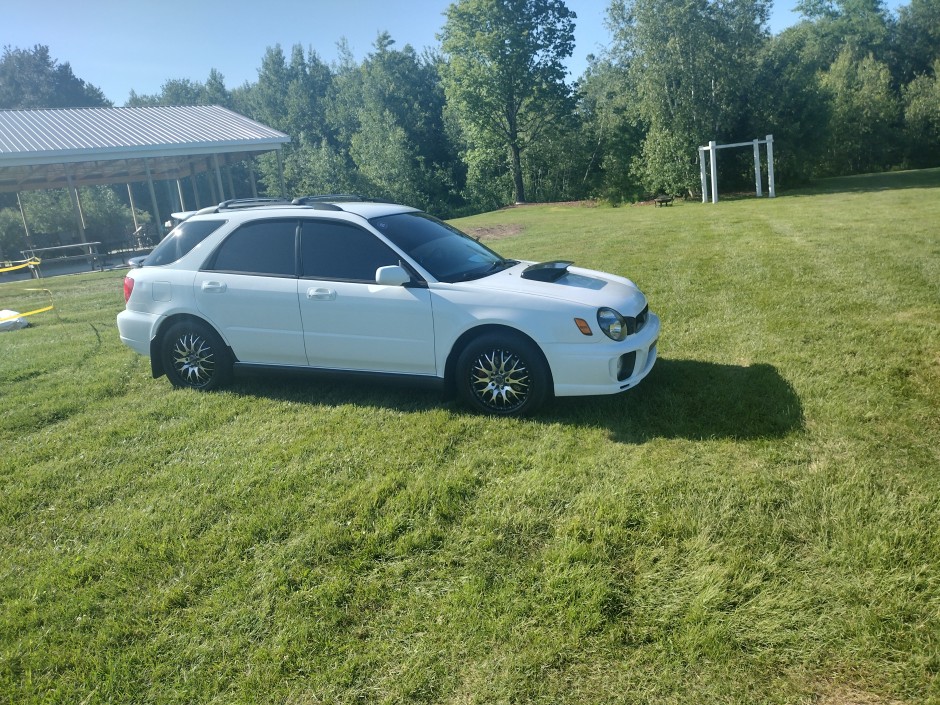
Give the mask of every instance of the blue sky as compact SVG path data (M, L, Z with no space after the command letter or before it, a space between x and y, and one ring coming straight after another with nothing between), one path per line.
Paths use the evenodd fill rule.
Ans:
M400 48L409 43L418 50L439 45L436 36L444 22L443 14L451 0L272 0L268 3L240 0L88 0L79 3L74 0L14 0L3 9L0 25L0 45L26 49L40 43L49 46L53 59L70 63L76 76L99 87L116 106L124 105L132 89L139 94L157 93L165 79L205 80L213 67L221 72L229 89L257 79L257 70L266 48L279 43L287 54L294 44L314 48L327 63L336 59L336 41L345 36L357 60L368 54L378 33L387 30ZM578 78L586 67L586 57L608 44L609 38L604 22L608 0L565 0L568 7L576 13L576 49L569 63L571 78ZM770 21L774 34L799 19L791 9L796 0L781 0Z

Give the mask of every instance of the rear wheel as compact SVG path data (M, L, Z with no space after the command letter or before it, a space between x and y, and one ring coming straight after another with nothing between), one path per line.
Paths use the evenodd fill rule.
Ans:
M212 390L224 385L231 378L232 364L231 357L227 348L217 333L204 323L188 320L173 324L163 337L162 348L163 366L169 380L174 386L204 390Z
M550 374L539 350L530 342L516 335L488 334L479 338L468 345L460 355L456 367L456 384L458 392L463 401L476 410L492 415L521 416L533 413L549 396Z

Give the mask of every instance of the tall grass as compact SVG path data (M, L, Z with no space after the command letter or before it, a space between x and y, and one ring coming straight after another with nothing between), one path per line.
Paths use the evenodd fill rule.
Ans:
M556 400L535 419L506 421L477 416L424 390L281 377L244 377L223 393L176 391L119 342L113 318L122 306L120 272L43 279L46 292L0 283L0 309L33 310L52 297L56 310L33 317L33 328L0 335L0 703L118 702L805 703L940 703L940 233L940 170L836 181L776 198L652 207L528 206L461 220L464 229L514 234L490 243L505 256L568 260L635 278L664 322L660 362L643 385L620 397Z

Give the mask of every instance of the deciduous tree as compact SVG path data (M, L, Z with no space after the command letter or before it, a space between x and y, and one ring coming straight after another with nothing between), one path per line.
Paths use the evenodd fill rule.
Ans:
M757 56L755 80L749 103L751 127L750 134L756 137L772 133L775 141L775 171L779 182L794 185L807 182L819 167L821 158L826 149L831 108L828 95L821 86L821 71L813 62L804 60L804 51L811 38L805 24L791 28L769 39Z
M934 62L940 58L940 0L910 0L909 4L899 8L894 44L897 61L897 78L903 84L907 84L917 76L924 75L935 75Z
M933 63L931 72L918 75L903 90L905 132L907 140L908 158L910 165L916 167L930 167L940 164L940 58Z
M649 190L676 193L694 190L699 182L697 147L711 139L740 141L742 131L748 127L748 99L754 83L754 57L767 38L766 25L770 0L732 0L728 3L708 0L613 0L609 16L615 39L614 55L628 70L639 113L647 128L641 156L636 163L638 173Z
M460 0L449 7L440 37L446 61L445 88L448 102L464 132L469 151L483 150L491 154L494 146L503 151L512 179L513 199L519 203L526 200L522 158L523 153L539 140L551 124L571 112L570 92L565 82L566 69L563 62L573 51L575 14L560 0Z
M882 170L890 166L900 154L900 102L892 90L890 73L886 64L878 61L870 54L860 59L856 58L851 48L845 47L823 78L822 85L829 94L831 109L829 133L829 146L824 167L829 174L848 174Z

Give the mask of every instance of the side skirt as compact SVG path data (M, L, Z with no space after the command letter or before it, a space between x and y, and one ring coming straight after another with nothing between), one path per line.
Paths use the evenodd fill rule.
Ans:
M338 380L370 380L393 386L420 387L426 389L443 391L445 386L444 379L436 376L334 369L328 368L271 365L252 363L235 362L233 367L236 374L254 375L275 374L289 374L315 378Z

